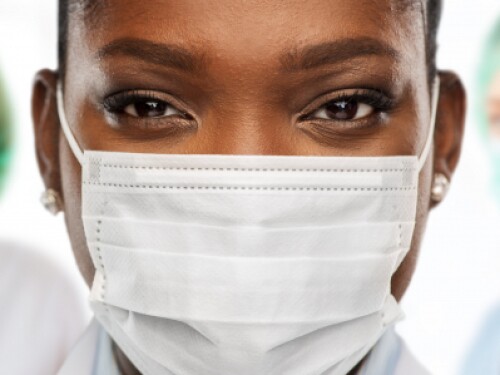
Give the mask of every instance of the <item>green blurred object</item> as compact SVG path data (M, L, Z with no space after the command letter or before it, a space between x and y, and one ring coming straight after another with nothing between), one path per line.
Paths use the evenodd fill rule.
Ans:
M2 80L0 75L0 192L2 191L5 184L6 177L10 159L11 158L12 140L12 132L11 115L9 109L7 97Z
M500 18L496 24L486 43L482 56L479 70L478 83L479 95L477 96L478 104L477 108L480 121L480 128L481 132L484 137L488 137L488 122L486 110L486 104L488 92L494 78L500 71Z
M488 93L496 75L500 73L500 18L496 23L494 28L487 40L482 57L478 73L478 85L477 106L476 106L479 124L479 129L482 137L486 143L486 151L492 164L492 185L493 193L500 204L500 140L492 139L489 135L489 128L486 104L487 104Z

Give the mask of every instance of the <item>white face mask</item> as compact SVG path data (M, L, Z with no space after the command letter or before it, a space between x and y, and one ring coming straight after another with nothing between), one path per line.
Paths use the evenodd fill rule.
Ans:
M86 238L96 270L90 298L96 317L136 367L145 375L283 375L345 375L365 356L388 327L401 317L399 306L390 292L391 277L409 250L415 223L419 173L427 158L432 142L439 87L435 82L432 122L422 156L370 157L334 157L142 154L115 152L80 151L64 115L62 92L58 91L59 115L64 132L75 155L82 165L82 213Z

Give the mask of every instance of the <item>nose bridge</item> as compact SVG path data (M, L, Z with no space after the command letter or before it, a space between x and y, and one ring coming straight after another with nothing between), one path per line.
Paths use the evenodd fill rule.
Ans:
M203 122L203 131L209 139L210 153L225 154L250 154L281 155L292 154L290 138L293 130L289 116L279 105L271 103L266 95L255 93L251 95L248 93L223 99L210 110Z
M294 132L291 114L286 103L286 93L281 88L280 80L275 80L278 63L276 58L270 57L265 61L256 54L243 53L238 49L239 53L224 51L218 55L218 64L209 68L212 86L209 96L209 104L203 117L200 132L206 142L203 147L208 147L207 152L219 154L249 154L278 155L297 154L292 150L293 144L290 139ZM234 56L238 56L237 62Z

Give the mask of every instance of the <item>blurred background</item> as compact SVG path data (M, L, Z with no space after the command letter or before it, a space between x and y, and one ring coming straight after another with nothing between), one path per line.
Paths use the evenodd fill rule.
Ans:
M435 374L452 374L457 373L476 333L487 313L500 302L500 206L491 193L491 165L479 132L475 107L477 90L476 79L481 50L487 37L500 13L500 2L496 0L445 0L444 16L440 32L439 68L458 71L467 86L469 97L469 114L462 159L447 199L431 215L416 274L403 303L407 318L397 328L418 358ZM15 125L14 134L14 152L6 186L0 200L0 239L22 244L37 249L62 267L76 284L82 299L86 298L87 290L77 270L66 234L62 215L54 218L47 214L39 203L39 198L44 189L36 167L30 109L31 85L35 72L42 67L56 68L57 16L57 0L0 0L0 69Z

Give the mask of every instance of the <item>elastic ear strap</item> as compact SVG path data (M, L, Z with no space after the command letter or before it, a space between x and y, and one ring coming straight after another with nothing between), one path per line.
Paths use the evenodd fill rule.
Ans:
M57 105L59 118L62 129L65 136L74 155L80 164L82 165L83 161L83 154L82 150L78 144L70 128L65 114L64 105L64 101L62 87L60 80L57 85Z
M435 130L438 106L439 102L440 92L440 80L439 76L436 76L433 86L432 92L432 96L431 120L430 127L428 131L427 139L423 150L420 156L418 163L418 169L420 173L429 155L430 150L433 143L434 134Z

